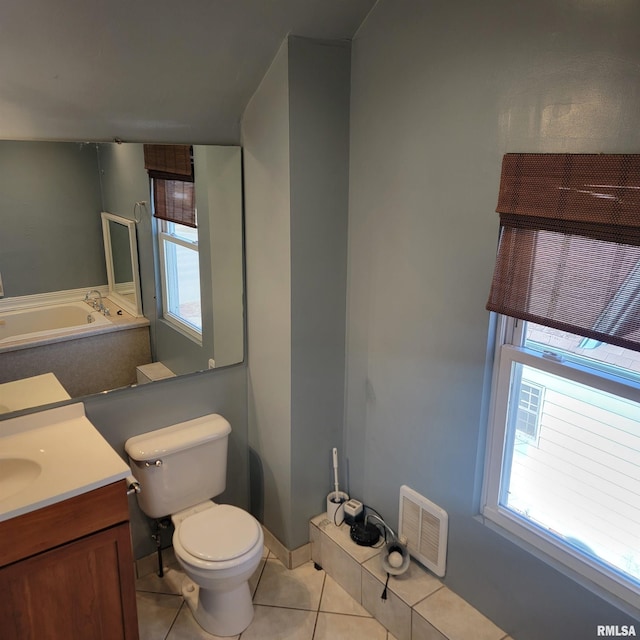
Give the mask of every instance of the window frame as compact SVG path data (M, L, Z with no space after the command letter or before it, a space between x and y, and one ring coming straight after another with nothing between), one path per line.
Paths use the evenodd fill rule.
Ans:
M503 496L501 487L507 440L507 424L512 364L518 363L637 402L640 385L631 380L618 377L608 371L595 369L569 359L563 360L551 352L540 353L524 346L524 334L525 322L495 313L497 318L494 363L489 411L484 476L480 514L485 524L554 566L562 565L582 585L609 599L612 594L615 601L620 600L636 609L640 596L640 588L626 578L593 559L531 521L500 505Z
M156 232L161 284L161 305L162 319L178 331L201 346L203 341L202 329L198 330L195 326L170 311L170 302L169 284L167 280L167 271L168 259L165 249L165 241L175 246L179 246L194 251L199 261L199 249L198 240L190 241L172 233L167 230L168 225L177 223L158 218L156 222ZM198 285L200 289L200 278Z

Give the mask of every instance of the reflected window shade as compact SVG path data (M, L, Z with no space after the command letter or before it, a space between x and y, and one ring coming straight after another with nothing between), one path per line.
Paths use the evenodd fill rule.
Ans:
M158 178L184 180L193 180L192 149L190 145L154 145L144 144L144 157L145 167L151 178Z
M144 145L145 167L149 175L153 180L154 217L185 225L196 228L196 219L194 185L194 176L192 158L192 147L188 145Z
M194 183L176 180L153 179L154 203L154 217L196 228L196 221Z
M501 224L499 248L487 308L492 311L640 351L640 155L508 154L504 157L498 206Z

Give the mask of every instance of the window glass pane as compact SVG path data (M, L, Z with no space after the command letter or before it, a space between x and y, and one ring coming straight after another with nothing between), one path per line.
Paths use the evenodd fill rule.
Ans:
M165 271L168 312L200 331L202 331L199 267L198 252L194 250L164 239L163 243L165 254Z
M640 527L640 404L586 386L519 363L514 363L512 369L509 412L500 495L501 505L579 550L640 584L640 547L637 540ZM537 438L530 436L535 424Z
M526 322L526 329L525 346L538 351L550 350L564 355L568 358L604 370L609 370L628 379L640 379L640 352L585 338L581 336L530 322Z
M197 228L190 227L176 223L167 221L162 221L163 230L167 233L177 238L179 238L189 242L197 243L198 239L198 232Z

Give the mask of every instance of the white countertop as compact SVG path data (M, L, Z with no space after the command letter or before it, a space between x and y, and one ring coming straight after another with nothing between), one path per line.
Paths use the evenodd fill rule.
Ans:
M52 372L40 375L0 384L0 414L71 399L71 397Z
M77 403L0 422L0 522L64 500L118 481L130 475L130 468L106 441L86 417L83 403Z

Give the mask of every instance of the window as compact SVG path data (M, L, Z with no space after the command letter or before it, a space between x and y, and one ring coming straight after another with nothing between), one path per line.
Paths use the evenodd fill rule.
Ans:
M201 343L202 331L199 262L197 229L172 222L160 220L158 238L162 285L163 318L190 337Z
M501 235L488 309L499 313L482 512L487 521L586 578L585 585L596 585L636 607L640 591L640 282L640 156L572 156L568 154L508 154L504 160L498 209L501 213Z
M152 181L153 203L153 212L157 222L158 251L160 263L162 290L162 311L164 319L184 334L202 344L202 326L197 221L195 198L193 158L192 146L186 145L144 145L145 167Z
M495 384L490 448L487 467L484 516L629 601L636 601L640 591L640 547L637 540L640 520L640 353L601 343L592 350L579 347L582 337L502 317L502 332L505 337L497 352L498 371ZM554 340L554 346L536 341L541 335Z

